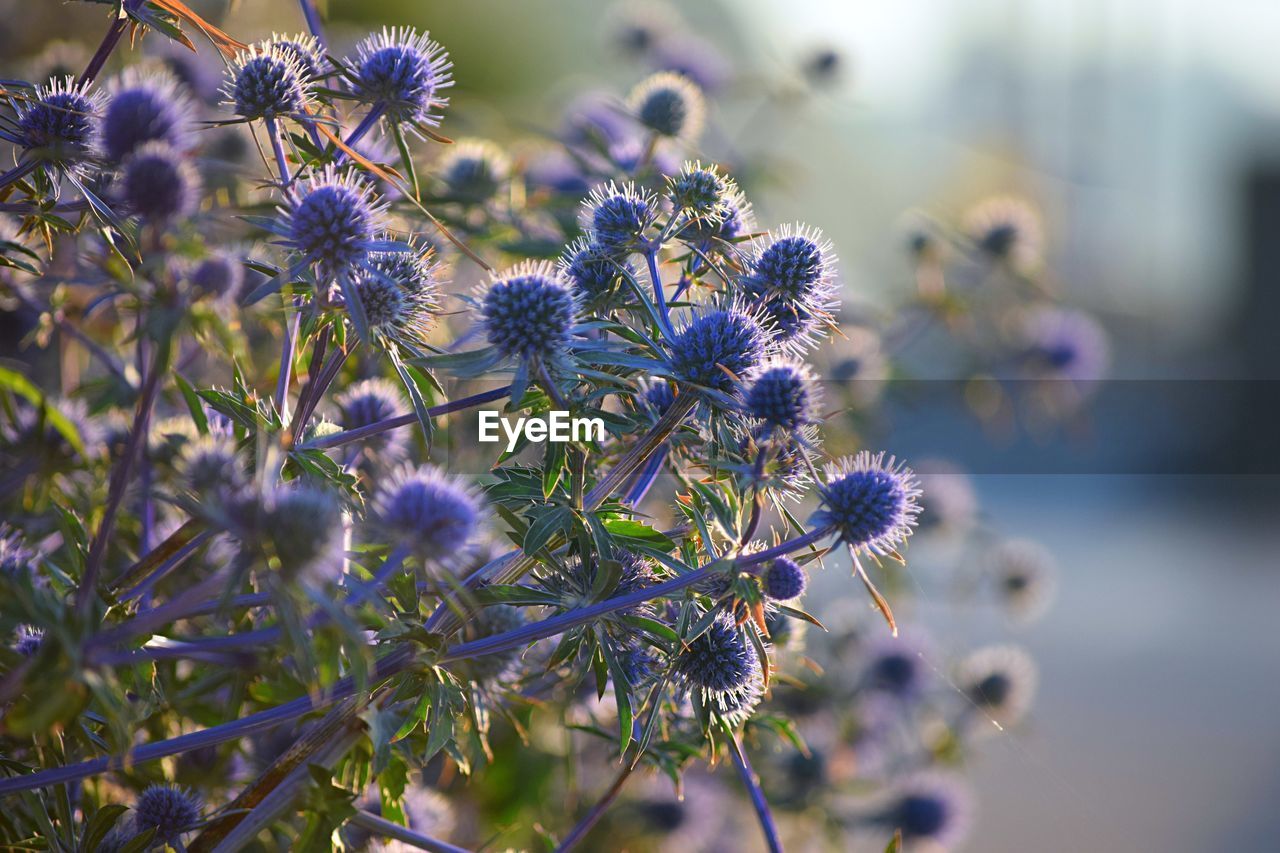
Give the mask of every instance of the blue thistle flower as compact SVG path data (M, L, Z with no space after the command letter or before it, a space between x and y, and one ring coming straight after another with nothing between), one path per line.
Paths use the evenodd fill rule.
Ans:
M865 684L870 690L902 700L912 699L920 695L929 684L930 671L925 663L926 646L917 640L889 636L878 638L866 652Z
M760 674L760 662L754 646L744 638L740 629L726 615L714 620L709 629L687 646L677 659L675 672L690 685L720 694L741 689Z
M351 79L356 95L364 102L381 109L388 120L399 123L438 125L442 117L433 110L447 106L448 100L440 92L454 83L450 71L452 65L445 50L425 32L420 34L412 28L385 29L359 43L354 60L348 60L347 64L352 70Z
M198 204L201 185L199 174L187 158L164 142L150 142L137 149L124 162L120 190L125 205L129 211L149 221L160 222L182 217L192 212Z
M324 171L310 178L288 202L288 206L283 209L287 245L310 261L330 271L346 270L364 265L381 229L385 203L375 197L371 188L354 175L340 175L329 165Z
M801 565L787 557L780 557L771 562L761 577L761 587L766 598L778 601L789 601L801 597L807 585L807 574Z
M565 110L561 138L570 145L603 148L628 140L634 135L633 127L622 111L614 96L604 92L587 92L575 98Z
M407 410L399 385L382 378L365 379L352 385L336 397L335 401L340 413L340 425L343 430L351 430L406 414ZM403 456L407 440L403 431L391 430L371 436L364 441L370 457L398 460Z
M305 576L318 584L333 579L341 572L344 554L343 542L344 524L342 510L332 492L304 484L287 483L275 487L260 497L253 525L254 543L265 558L275 558L286 581Z
M1040 544L1029 540L1011 540L999 544L988 558L997 594L1013 616L1022 621L1029 621L1042 614L1051 599L1054 589L1054 562L1052 554Z
M760 309L776 328L778 343L793 351L802 351L812 345L824 323L828 322L835 305L835 262L830 243L816 230L803 225L786 226L755 242L747 266L747 273L738 280L742 296Z
M201 802L191 793L175 786L156 784L143 790L134 805L134 816L135 828L139 832L155 828L155 840L171 843L179 841L183 834L194 827L200 820Z
M511 175L511 161L502 149L491 141L476 139L461 139L448 148L438 164L437 170L444 185L447 196L452 200L467 204L479 205L488 201L498 194Z
M479 522L480 504L476 496L459 480L445 475L432 466L404 467L390 478L379 491L374 499L373 512L377 523L397 545L410 548L421 560L450 565L462 555Z
M978 250L989 259L1019 267L1030 267L1038 260L1043 240L1042 229L1038 215L1033 207L1021 199L1005 196L999 196L984 200L970 210L965 219L965 229Z
M708 250L724 251L732 244L748 236L756 227L753 208L736 183L731 185L722 202L720 215L715 219L696 219L689 222L680 230L677 238L684 242Z
M194 291L199 297L217 299L238 294L244 285L244 266L240 259L224 251L216 251L198 261L189 268L186 278Z
M633 688L643 686L654 680L658 674L660 662L649 648L639 643L635 643L626 645L617 655L617 662L627 680L628 684Z
M95 154L97 119L101 113L102 101L101 93L90 91L92 83L76 84L71 77L52 80L37 87L30 97L17 102L16 140L26 156L66 169L76 169Z
M570 610L588 605L602 599L624 596L648 588L656 582L652 564L649 559L629 551L618 551L613 558L619 565L617 580L611 589L598 589L600 566L598 559L579 560L569 566L566 571L548 571L539 575L539 584L559 597L562 609ZM630 615L652 615L652 605L646 602L614 612L603 617L609 628L624 627L624 636L630 636L632 632L620 619Z
M369 326L376 333L389 340L415 344L423 339L436 317L438 310L438 288L429 255L412 250L403 252L376 253L362 274L357 287Z
M623 274L633 275L634 271L626 261L619 261L614 254L584 236L571 243L559 260L558 266L562 274L572 283L577 294L585 301L611 294Z
M237 56L228 73L228 78L223 90L226 101L236 115L249 119L272 119L302 115L311 101L311 92L306 73L292 51L278 46L265 49L260 46L252 46Z
M191 147L193 109L189 100L169 75L139 74L130 68L109 88L110 96L101 121L100 138L103 152L110 162L118 163L147 142L164 142L174 149L185 151Z
M644 233L654 222L659 214L658 199L654 195L630 182L620 185L611 182L595 188L583 204L582 226L597 246L614 255L625 255L641 247L645 240Z
M546 361L558 359L568 350L578 313L578 302L570 284L550 262L525 262L497 275L482 298L481 308L482 320L489 342L502 356L527 361L539 359Z
M670 383L663 379L651 380L642 377L642 401L652 412L656 419L667 411L674 402L675 394Z
M43 642L44 636L44 630L28 625L22 625L18 627L17 636L13 648L20 655L27 658L32 657L38 653Z
M1028 373L1038 379L1061 380L1086 386L1103 378L1109 363L1109 348L1106 334L1096 320L1083 312L1049 306L1041 306L1033 309L1022 319L1020 331L1023 344L1022 359Z
M737 308L710 310L698 316L686 325L671 342L668 358L672 371L679 380L727 393L732 391L738 377L744 377L767 356L771 336L753 315Z
M882 554L892 551L910 535L920 511L918 501L921 494L913 471L881 452L873 454L868 451L862 451L852 457L846 457L828 465L826 471L827 482L820 488L821 506L810 522L819 527L831 527L838 531L841 540L854 550Z
M675 72L665 71L650 76L637 85L627 97L627 106L640 123L659 136L692 141L700 134L705 120L705 102L701 89L689 79Z
M766 429L793 432L815 423L818 392L807 366L800 362L770 361L752 371L743 396L743 410L748 416L762 422Z
M1034 661L1022 648L1010 645L995 645L978 649L972 652L960 663L957 684L968 699L986 717L1002 725L1011 725L1021 720L1030 708L1036 689L1037 673Z
M177 466L180 474L191 492L207 501L218 502L237 495L246 484L246 478L236 451L236 444L231 436L212 433L187 442L180 451Z
M513 606L500 604L484 607L470 617L462 630L463 642L469 642L517 630L527 623L522 610ZM474 682L497 682L509 673L519 659L521 652L520 648L514 648L461 661L456 665L460 674Z
M687 222L699 221L713 224L721 222L728 211L728 203L740 194L734 181L720 173L714 165L703 167L700 162L685 162L679 173L667 177L667 195L673 207L685 215Z
M916 777L900 784L891 801L878 820L890 830L900 830L904 842L914 846L927 841L939 849L951 849L963 840L968 831L969 801L965 790L949 778L931 774Z
M314 35L302 33L287 35L273 33L271 38L259 46L262 52L269 53L275 50L293 59L301 73L303 82L314 81L324 76L326 71L322 48L318 39Z

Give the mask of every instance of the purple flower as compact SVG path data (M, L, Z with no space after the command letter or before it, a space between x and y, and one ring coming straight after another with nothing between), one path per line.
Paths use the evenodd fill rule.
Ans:
M833 527L842 539L853 550L882 554L892 551L905 541L914 528L919 511L920 492L913 471L881 452L860 451L857 455L837 460L826 467L826 483L820 487L821 506L810 522L819 527Z
M353 89L360 99L383 112L391 122L438 126L442 116L436 111L448 105L448 99L440 93L454 84L450 71L452 65L445 50L425 32L419 34L413 27L388 28L367 38L358 45L355 57L347 59Z

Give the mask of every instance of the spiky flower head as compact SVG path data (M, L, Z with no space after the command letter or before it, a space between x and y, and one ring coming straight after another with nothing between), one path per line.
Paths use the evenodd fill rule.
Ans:
M228 71L228 78L223 90L227 103L237 115L249 119L273 119L299 115L305 112L311 98L311 89L307 74L293 51L278 45L264 47L255 44L239 54Z
M271 37L259 47L266 53L275 50L292 58L300 71L304 82L311 82L325 75L326 67L322 46L315 36L307 33L285 34L273 33Z
M401 284L398 277L388 273L382 264L376 261L361 272L357 289L370 329L387 340L415 343L422 340L435 318L438 310L437 291L434 286L413 287ZM385 257L390 258L407 253L388 253ZM397 263L391 260L387 266Z
M784 226L753 242L746 273L738 281L743 298L758 306L777 328L779 343L794 351L802 351L812 345L835 306L835 258L830 242L817 230L801 224Z
M199 172L182 153L163 142L149 142L137 149L124 160L121 182L121 194L128 211L152 222L164 222L187 215L195 209L199 202L201 183Z
M756 317L741 307L707 310L687 324L671 341L669 355L671 368L677 379L727 393L767 356L771 335Z
M639 83L631 92L626 100L628 108L641 124L659 136L692 141L700 134L705 120L705 101L701 89L687 77L671 71L664 71L652 75Z
M499 604L482 608L469 619L462 629L463 642L470 642L517 630L527 623L522 610L514 606ZM462 661L457 664L459 673L474 682L496 682L512 670L520 656L520 648L512 648L500 652L487 654Z
M96 147L96 123L102 107L101 93L91 91L91 82L77 83L69 76L39 85L29 97L17 101L16 139L26 156L63 168L75 167L93 155Z
M218 250L194 263L188 270L186 277L195 293L200 297L216 299L236 295L241 291L244 283L244 267L241 259L225 251Z
M437 169L449 198L466 204L482 204L496 196L511 176L511 160L500 147L491 141L480 139L461 139L448 148L438 164Z
M479 523L480 505L478 498L461 480L447 476L434 466L405 467L392 476L379 491L374 500L374 516L378 524L396 544L408 548L422 560L442 564L450 564L464 552Z
M201 803L195 795L184 789L172 785L153 784L141 793L134 805L134 817L135 829L140 832L150 829L155 829L155 839L169 843L178 842L183 834L193 828L200 820Z
M358 45L355 58L346 63L353 70L351 81L356 94L362 101L381 109L389 121L438 125L442 117L434 110L447 106L449 100L440 93L454 83L451 74L452 65L445 50L425 32L419 33L413 27L385 28L381 33L371 35Z
M552 262L524 262L496 275L482 298L481 311L483 324L490 344L504 357L526 360L555 360L567 351L578 314L578 302L571 285Z
M726 614L716 619L706 631L686 646L676 659L675 673L688 689L698 691L704 699L711 700L722 713L739 712L753 704L751 700L758 697L761 678L761 661L754 645L745 638L741 629Z
M794 432L814 423L817 418L818 391L808 367L800 361L771 360L755 369L748 378L743 397L743 410L748 416L761 422L767 429Z
M603 247L592 242L589 237L583 236L572 242L558 260L559 270L573 285L580 299L590 300L612 293L621 275L633 273L629 263L621 261Z
M204 500L219 501L237 494L246 484L246 477L232 437L224 434L212 433L186 442L179 453L177 468L190 491Z
M710 223L719 223L726 216L728 203L738 193L735 181L720 173L715 165L704 166L698 161L686 161L678 174L667 177L667 194L673 208L683 213L689 221L704 221Z
M1060 380L1085 385L1101 380L1106 373L1110 358L1109 347L1106 333L1094 318L1083 312L1051 306L1038 306L1028 312L1021 322L1019 331L1023 342L1023 360L1028 372L1037 379Z
M933 846L929 849L947 850L954 847L964 840L969 828L971 809L970 800L966 790L951 778L939 775L925 774L906 780L898 786L881 817L883 824L890 830L900 830L904 842L914 848L924 842Z
M254 544L266 558L275 558L285 579L290 581L303 576L318 583L334 579L341 570L343 555L343 512L332 492L311 485L290 483L276 486L261 496L253 524Z
M1001 543L994 548L988 559L997 594L1013 616L1020 620L1030 620L1042 614L1053 594L1055 572L1053 555L1040 543L1023 539L1013 539Z
M13 648L18 654L24 657L32 657L38 653L44 639L44 631L31 625L21 625L18 629Z
M669 382L664 379L653 379L646 377L641 377L640 384L642 393L640 398L645 406L650 410L655 419L666 413L674 402L675 398L674 390Z
M645 241L645 231L653 224L660 212L657 197L630 181L621 185L612 182L596 187L583 203L581 225L598 247L614 255L625 255L639 248Z
M606 598L616 598L640 591L656 583L653 565L649 559L632 551L617 551L605 564L605 577L601 576L601 561L595 558L574 561L562 570L549 570L539 575L539 583L559 598L560 607L566 610L576 609ZM652 615L652 605L641 603L603 617L610 629L617 627L620 620L631 615ZM624 630L624 636L631 636L631 630Z
M972 207L965 219L965 229L979 251L990 259L1017 267L1031 266L1038 260L1042 248L1043 234L1039 216L1035 209L1024 200L1009 196L997 196L985 200Z
M728 246L746 237L753 232L756 226L753 208L736 183L732 183L722 200L720 216L716 220L700 219L691 221L680 230L678 237L681 241L709 249L724 251Z
M1014 724L1022 719L1030 708L1037 686L1037 671L1034 661L1026 651L1014 645L993 645L974 650L960 663L957 684L971 703L986 717L1002 725Z
M852 457L846 457L829 464L825 470L826 482L820 488L821 507L813 516L812 523L821 527L832 527L839 533L840 539L855 551L885 554L897 548L913 531L919 512L920 491L913 471L883 452L873 453L864 450Z
M369 185L353 174L340 175L331 165L308 179L288 201L288 206L283 210L288 238L286 244L310 261L332 271L346 270L363 265L381 229L385 203L377 198Z
M110 97L101 120L100 139L103 153L110 162L118 163L144 144L151 142L163 142L177 150L188 150L192 144L193 108L189 99L171 75L156 73L138 73L132 68L127 70L109 86Z
M808 579L805 569L793 560L784 556L773 560L767 567L761 577L761 587L765 597L777 601L789 601L800 597L805 591Z
M401 389L397 384L382 378L373 378L360 381L347 388L334 399L340 413L340 423L343 430L355 429L403 415L408 413ZM389 430L366 438L364 444L372 458L387 457L397 460L402 457L407 440L402 430Z

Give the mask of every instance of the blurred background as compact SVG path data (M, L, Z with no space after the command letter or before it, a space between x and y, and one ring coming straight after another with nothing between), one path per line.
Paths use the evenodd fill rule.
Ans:
M751 160L759 171L744 177L762 223L802 220L821 226L840 252L846 311L875 313L891 307L914 287L901 222L909 210L952 221L985 195L1013 193L1032 201L1043 214L1048 275L1062 299L1098 314L1111 337L1111 375L1085 415L1049 428L994 430L954 406L964 373L945 357L911 356L908 392L891 391L887 416L867 429L874 442L907 459L944 457L971 473L987 522L1003 533L1040 540L1054 552L1059 569L1057 598L1046 618L1019 636L1040 663L1040 693L1029 725L994 737L968 769L980 799L969 849L988 851L1160 850L1166 852L1275 850L1280 792L1280 637L1272 610L1280 599L1280 459L1276 456L1280 304L1280 5L1271 0L911 0L739 1L685 4L677 12L687 41L663 60L709 76L713 106L706 158ZM416 24L449 47L458 81L443 132L499 138L557 129L565 108L585 89L624 92L650 69L650 60L618 40L629 21L661 19L662 7L577 0L351 1L328 4L336 54L376 24ZM0 0L0 54L31 55L57 37L97 39L103 6ZM293 2L191 3L243 40L301 27ZM940 602L932 615L927 597L919 615L940 636L985 630Z

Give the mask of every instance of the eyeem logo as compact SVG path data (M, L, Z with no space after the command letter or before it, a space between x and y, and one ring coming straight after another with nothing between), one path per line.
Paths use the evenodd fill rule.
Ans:
M603 441L605 437L605 426L602 418L572 418L569 412L561 410L549 411L546 418L532 417L519 417L513 422L492 411L483 411L479 414L478 429L478 442L493 443L501 441L500 427L507 440L507 452L513 452L522 434L530 443L541 443L547 441L563 443L571 441Z

